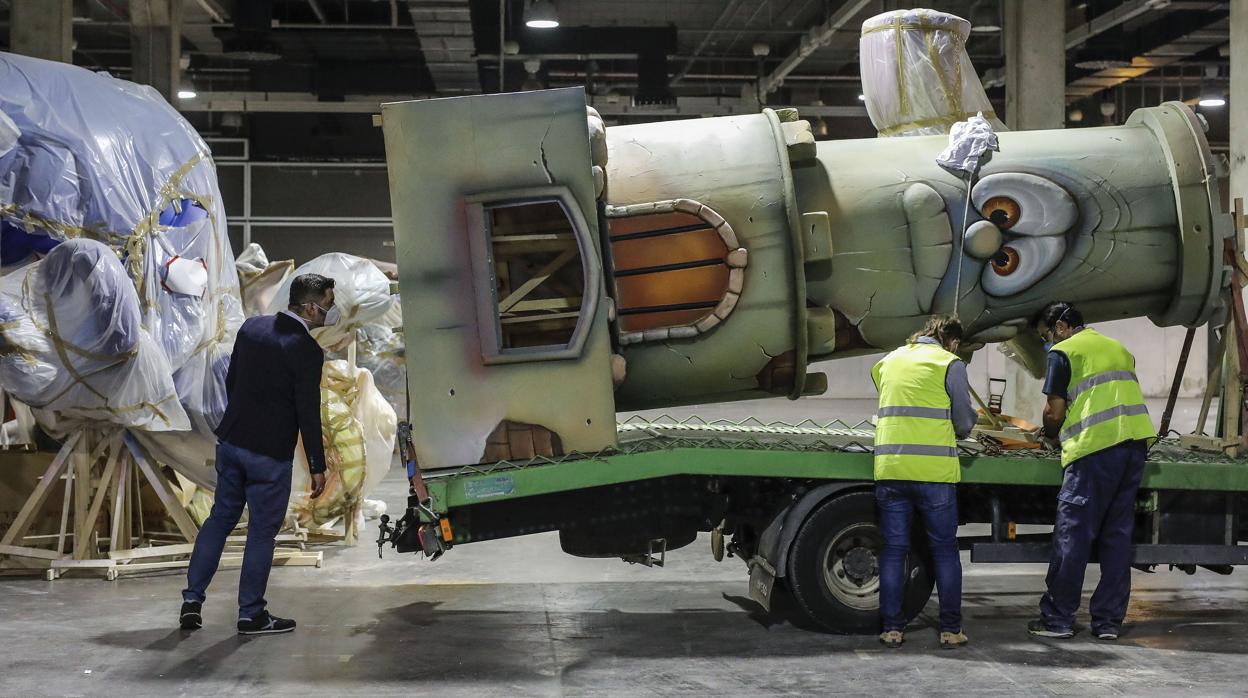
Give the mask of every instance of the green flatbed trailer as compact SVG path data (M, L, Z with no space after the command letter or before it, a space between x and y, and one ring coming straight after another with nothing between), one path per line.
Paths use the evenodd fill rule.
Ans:
M405 518L381 536L402 551L422 551L435 557L455 545L557 530L565 552L584 557L615 557L646 565L662 564L664 552L692 543L699 532L711 531L713 556L736 556L747 564L752 598L769 607L775 583L780 580L800 610L817 623L836 632L872 632L878 624L878 552L882 543L875 521L870 424L765 424L756 420L707 422L695 418L683 421L634 419L619 425L619 446L603 452L445 469L423 474L428 493L423 508L415 495ZM1248 564L1248 525L1248 461L1183 448L1166 439L1152 449L1137 502L1133 564L1143 570L1166 564L1193 573L1198 566L1227 575L1235 565ZM962 524L989 524L989 535L959 537L974 562L1048 562L1050 534L1016 534L1016 524L1052 524L1062 472L1056 452L1037 450L1002 450L990 439L960 442L963 468L959 492L959 516ZM908 559L906 611L914 616L929 598L935 581L920 536L913 536L917 551Z

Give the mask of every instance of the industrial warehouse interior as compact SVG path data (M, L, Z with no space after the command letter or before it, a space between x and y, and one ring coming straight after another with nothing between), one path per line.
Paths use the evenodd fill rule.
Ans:
M0 0L0 638L0 696L1241 695L1248 643L1248 129L1248 37L1248 0Z

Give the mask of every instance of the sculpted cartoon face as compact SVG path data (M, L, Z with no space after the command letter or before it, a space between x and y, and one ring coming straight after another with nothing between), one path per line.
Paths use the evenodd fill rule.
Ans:
M1096 320L1147 315L1160 324L1197 324L1215 308L1222 231L1213 213L1213 194L1198 174L1209 170L1207 147L1185 108L1169 105L1139 112L1125 127L999 134L1001 148L980 171L967 200L966 183L933 162L947 141L942 136L821 143L815 166L795 167L799 204L803 211L826 209L832 219L832 257L827 267L807 270L808 295L812 301L845 315L866 348L892 348L922 323L926 314L958 312L974 343L1010 340L1036 310L1055 298L1075 301ZM958 242L966 210L965 238Z

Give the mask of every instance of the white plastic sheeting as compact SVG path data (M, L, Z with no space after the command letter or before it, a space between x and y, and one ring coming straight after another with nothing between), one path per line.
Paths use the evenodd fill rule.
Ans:
M111 423L152 433L139 439L150 447L161 440L166 463L187 467L197 480L212 484L201 460L183 463L178 457L211 453L212 432L225 408L224 378L235 333L243 318L236 273L211 151L195 131L154 89L60 63L0 52L0 111L18 134L12 148L0 154L0 226L7 252L27 246L36 251L20 262L27 265L46 252L48 258L3 278L4 345L24 348L20 366L6 353L0 385L45 407L36 413L44 427L59 434L81 420ZM168 278L171 267L196 264L205 272L191 286ZM41 345L23 332L44 322L49 308L59 321ZM54 241L72 241L68 265L48 265ZM102 278L84 280L79 270L91 254ZM82 334L77 323L103 331L95 341ZM51 392L29 393L32 381L45 381ZM184 431L171 441L156 433ZM76 313L76 322L63 321L60 313Z
M999 151L999 141L992 124L981 115L977 115L953 125L949 134L949 144L937 158L937 163L949 169L968 174L974 174L982 163L983 156L990 151Z
M994 112L965 49L971 26L966 20L951 14L925 9L887 11L863 22L860 43L860 67L866 106L870 117L880 136L937 135L947 133L952 125L980 113L998 130L1005 130Z
M406 381L405 344L402 333L384 324L371 324L363 327L357 332L357 353L356 358L358 365L369 370L373 375L374 383L398 415L404 419L408 414Z
M267 310L271 315L287 307L290 285L294 277L310 273L318 274L335 279L334 296L340 319L335 325L313 330L312 334L325 349L332 350L343 348L361 327L372 324L387 324L392 327L400 324L398 299L390 294L390 280L370 260L343 253L329 253L320 256L296 268L289 279L285 281L274 295Z

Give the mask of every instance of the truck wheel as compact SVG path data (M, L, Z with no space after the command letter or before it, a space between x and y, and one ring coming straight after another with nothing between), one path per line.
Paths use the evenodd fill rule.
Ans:
M876 520L874 495L869 492L856 492L835 498L821 505L806 518L794 539L788 560L787 585L798 606L813 622L833 632L849 634L866 634L878 632L880 626L878 557L883 541ZM906 584L902 610L908 622L920 612L930 597L935 583L922 533L911 536L918 553L912 552L906 559Z

